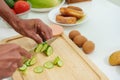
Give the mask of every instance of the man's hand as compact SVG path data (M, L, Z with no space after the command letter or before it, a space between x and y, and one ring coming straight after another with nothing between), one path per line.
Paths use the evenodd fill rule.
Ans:
M25 36L29 37L33 39L38 43L42 43L40 42L50 39L52 36L52 32L51 28L50 28L40 20L38 19L20 19L19 21L18 19L17 25L14 27L13 27L16 31Z
M35 40L37 43L41 43L42 41L50 39L52 36L52 30L45 24L39 19L21 19L16 16L7 5L4 1L5 0L0 0L0 16L6 21L18 32L23 35L27 37L29 37Z
M22 56L24 56L28 58L32 57L31 56L27 51L15 44L1 44L0 47L0 80L3 78L5 78L11 76L12 76L13 73L18 67L22 66L23 62L22 64Z

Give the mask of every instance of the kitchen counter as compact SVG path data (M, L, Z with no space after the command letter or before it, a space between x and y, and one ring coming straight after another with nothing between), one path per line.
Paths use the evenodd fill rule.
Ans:
M107 0L93 0L90 2L86 2L71 4L72 5L77 6L83 8L83 9L87 14L89 19L85 23L78 25L80 26L68 27L64 27L63 25L64 31L65 29L65 33L67 36L69 32L74 29L77 30L79 30L83 36L84 35L88 40L92 40L95 43L96 47L94 52L90 54L87 55L91 60L94 64L96 64L101 71L111 80L120 80L120 66L113 66L109 65L108 61L109 57L112 53L113 52L117 50L120 50L120 7L112 3ZM18 34L11 28L6 25L2 22L0 22L0 40L1 40L8 37L13 36ZM49 13L40 13L30 12L28 18L38 18L42 20L47 24L52 24L48 19L47 14Z

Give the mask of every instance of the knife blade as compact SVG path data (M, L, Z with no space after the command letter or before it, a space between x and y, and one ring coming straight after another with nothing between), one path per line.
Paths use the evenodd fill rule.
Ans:
M49 45L57 39L57 37L54 37L46 41Z
M12 77L10 77L2 79L3 80L13 80Z

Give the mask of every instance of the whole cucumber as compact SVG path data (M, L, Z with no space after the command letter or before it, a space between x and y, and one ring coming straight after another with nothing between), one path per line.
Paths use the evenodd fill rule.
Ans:
M4 0L9 7L12 8L14 7L14 2L15 4L14 0Z

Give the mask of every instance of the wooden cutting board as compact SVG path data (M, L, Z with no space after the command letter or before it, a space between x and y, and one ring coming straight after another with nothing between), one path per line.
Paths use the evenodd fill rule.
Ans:
M51 43L52 48L53 46L54 51L53 55L52 55L48 57L42 54L36 54L37 58L37 63L35 65L28 68L25 74L23 74L17 70L16 71L13 75L13 80L108 80L108 79L96 66L96 65L91 62L88 58L82 51L82 50L75 45L65 34L63 34L56 39L56 40ZM16 36L14 37L13 37L6 39L0 42L3 43L15 43L19 45L29 51L30 50L37 44L32 40L28 38L21 36ZM62 67L59 67L55 66L54 68L50 69L45 69L44 72L37 74L39 73L34 73L33 70L34 67L40 65L42 66L44 62L52 60L57 56L61 56L59 57L63 60L64 64Z

